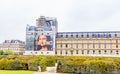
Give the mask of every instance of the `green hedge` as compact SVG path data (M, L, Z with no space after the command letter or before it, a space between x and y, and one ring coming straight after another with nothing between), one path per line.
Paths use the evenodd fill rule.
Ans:
M54 56L24 56L18 55L20 56L10 55L6 56L8 55L4 56L6 55L2 56L0 56L0 70L38 70L38 66L41 66L42 71L45 71L47 66L54 66L55 64L55 60Z
M37 71L38 70L38 66L41 66L42 71L45 71L47 66L54 66L56 62L58 63L57 70L57 72L68 73L79 74L77 73L86 74L119 74L120 72L120 58L106 57L90 57L74 56L32 56L16 55L18 56L14 55L1 55L0 58L0 70L33 70Z
M82 74L119 74L120 72L120 58L106 57L86 57L70 56L68 57L67 55L66 57L58 58L58 63L57 72L67 73Z

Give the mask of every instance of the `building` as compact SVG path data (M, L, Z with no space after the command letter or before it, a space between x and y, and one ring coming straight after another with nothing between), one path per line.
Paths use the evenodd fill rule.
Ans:
M25 50L25 42L18 40L5 40L4 42L0 44L0 50L6 51L4 50L10 50L14 52L14 54L23 54L23 53Z
M70 55L77 56L84 56L82 55L87 56L119 56L120 48L120 32L118 31L119 32L115 31L110 31L108 32L58 32L56 38L56 53L57 55L72 56Z
M58 27L56 18L53 18L41 16L41 17L36 20L36 26L31 26L27 25L26 30L26 50L24 54L25 55L54 55L71 56L119 56L120 54L120 31L116 31L96 32L58 32L57 29ZM47 49L43 47L47 46ZM47 50L48 49L50 50Z
M41 16L40 18L36 19L36 26L33 26L27 25L26 30L26 50L24 54L25 55L31 55L29 54L34 55L41 55L39 54L48 55L46 54L50 55L54 55L55 53L55 40L57 32L57 22L56 18L48 17Z

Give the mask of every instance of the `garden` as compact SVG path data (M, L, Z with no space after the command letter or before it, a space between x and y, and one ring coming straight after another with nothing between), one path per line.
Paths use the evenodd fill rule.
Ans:
M65 73L82 74L119 74L120 72L120 58L118 57L97 57L93 56L95 57L90 56L92 57L84 56L42 56L38 55L40 56L31 55L33 56L17 55L0 55L0 74L10 74L8 73L7 72L10 72L10 73L11 74L14 74L17 70L18 73L15 74L19 74L19 73L20 70L22 74L25 74L25 71L26 73L27 74L30 74L36 71L38 71L38 66L40 66L42 72L46 71L46 67L50 67L55 66L55 63L57 63L57 72L60 73ZM3 73L1 73L5 70L6 72ZM31 73L28 73L26 72L30 72ZM11 73L11 72L15 72L13 73Z

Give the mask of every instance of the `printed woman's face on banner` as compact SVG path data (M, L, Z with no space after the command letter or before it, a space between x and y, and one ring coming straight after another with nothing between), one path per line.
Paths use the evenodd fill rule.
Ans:
M38 45L45 46L43 45L47 45L47 36L43 35L41 36L39 36L38 39Z
M40 35L42 36L38 36L37 45L37 50L48 51L50 50L51 52L52 48L51 41L52 43L51 38L50 36Z

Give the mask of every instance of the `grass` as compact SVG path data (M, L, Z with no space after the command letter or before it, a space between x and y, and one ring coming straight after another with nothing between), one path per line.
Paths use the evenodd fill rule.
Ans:
M34 74L35 71L31 71L19 70L0 70L0 74Z

